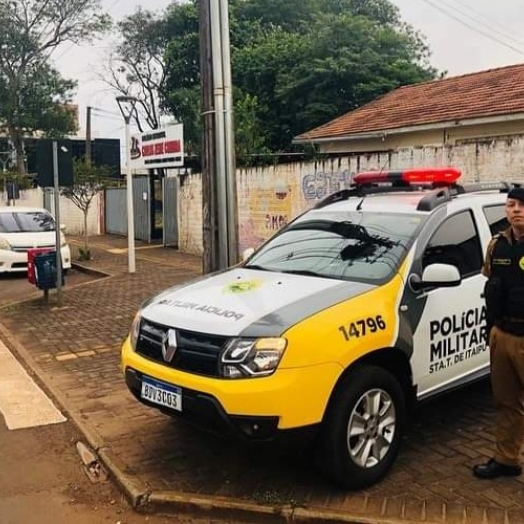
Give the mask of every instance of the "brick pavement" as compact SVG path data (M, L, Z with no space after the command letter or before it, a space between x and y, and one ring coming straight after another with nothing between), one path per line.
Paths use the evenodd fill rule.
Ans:
M201 259L175 250L137 244L137 272L128 275L125 238L101 237L91 240L94 259L85 265L110 275L75 287L64 287L62 308L46 305L41 298L0 309L0 334L21 356L62 404L104 458L133 501L143 508L208 509L231 516L231 511L261 518L263 522L299 520L314 522L411 522L477 524L524 524L524 478L501 479L494 482L473 479L470 470L473 463L490 456L493 440L494 411L489 383L483 382L436 400L419 408L406 437L399 459L388 477L374 487L357 492L344 492L332 486L319 476L306 450L287 449L269 445L254 446L226 441L203 433L141 405L127 392L119 367L119 350L140 301L166 287L201 274Z

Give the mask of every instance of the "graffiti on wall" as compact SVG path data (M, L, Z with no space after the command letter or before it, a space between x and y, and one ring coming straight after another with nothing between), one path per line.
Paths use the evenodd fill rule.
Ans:
M239 240L241 251L250 247L256 247L275 233L289 222L292 216L292 205L291 190L285 182L279 181L271 187L261 188L254 188L250 191L248 203L249 211L249 218L239 224Z
M318 200L337 191L348 188L350 186L354 173L348 170L344 170L337 172L325 172L321 171L311 174L307 174L302 177L302 189L304 200Z

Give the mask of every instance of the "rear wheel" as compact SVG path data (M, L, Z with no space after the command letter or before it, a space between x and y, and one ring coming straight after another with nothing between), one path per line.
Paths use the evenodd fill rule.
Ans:
M320 468L337 483L347 488L358 489L373 484L385 475L394 462L398 453L405 420L405 395L397 379L387 370L374 366L359 366L353 370L343 379L330 403L324 422L319 444Z

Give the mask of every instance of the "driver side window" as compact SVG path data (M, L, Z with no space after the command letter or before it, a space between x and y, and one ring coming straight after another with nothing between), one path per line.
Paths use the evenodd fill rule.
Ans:
M428 243L424 252L422 259L423 268L433 263L441 263L454 265L458 268L461 276L463 278L479 273L482 265L482 251L480 241L473 217L470 211L464 211L448 218L441 224Z

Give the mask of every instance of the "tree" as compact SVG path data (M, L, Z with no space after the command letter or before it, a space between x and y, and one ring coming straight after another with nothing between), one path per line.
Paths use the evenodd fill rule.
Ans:
M24 137L37 131L47 135L58 135L67 133L75 129L74 113L68 105L75 85L72 81L63 79L50 62L52 52L60 45L66 42L76 43L86 40L109 27L109 18L100 12L100 0L0 0L0 100L0 124L9 135L16 153L17 172L25 173L24 154Z
M108 69L104 78L109 85L124 95L137 98L143 116L148 126L152 129L160 128L160 99L164 97L165 79L165 66L163 56L167 43L166 21L158 14L139 8L135 13L125 18L117 24L121 39L114 52L110 56ZM140 119L137 117L137 124L141 127Z
M235 99L235 122L247 117L258 123L263 139L254 153L262 153L267 146L274 152L292 150L292 137L368 102L394 88L435 78L436 72L429 64L429 50L422 36L401 20L398 9L388 0L229 0L233 85L241 97L250 96L250 102ZM198 21L197 0L173 5L166 15L170 40L165 56L167 74L164 106L185 124L189 121L194 126L195 115L201 114L194 96L190 96L200 85L198 54ZM249 137L243 138L237 125L236 141L253 144ZM187 137L199 141L200 135Z
M74 205L82 211L84 222L84 247L79 249L79 256L80 260L88 260L91 258L88 243L88 232L87 225L88 213L94 197L107 187L107 180L109 176L109 169L104 166L95 166L85 160L73 159L73 185L61 188L61 195L72 201Z

